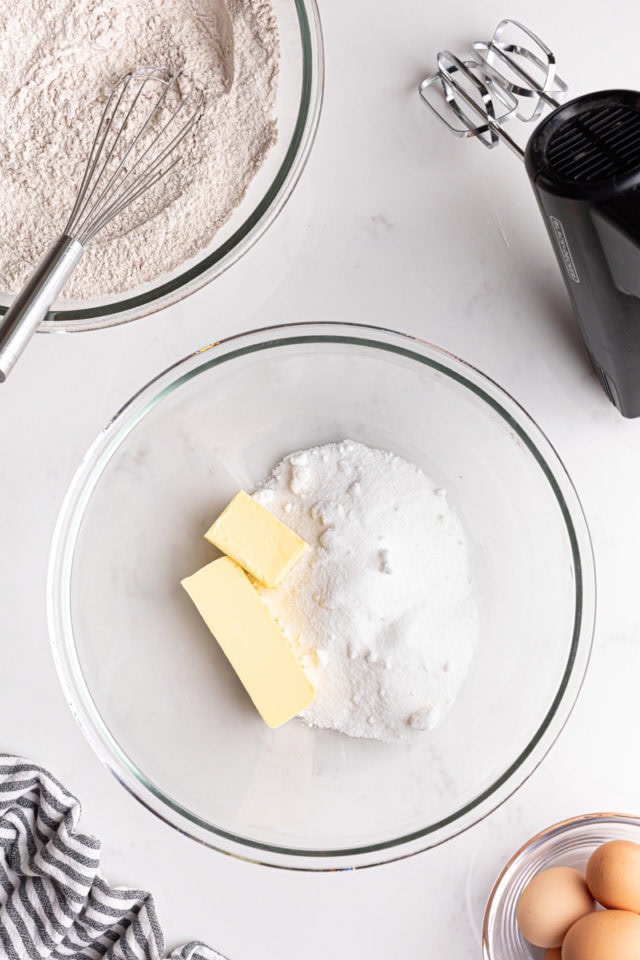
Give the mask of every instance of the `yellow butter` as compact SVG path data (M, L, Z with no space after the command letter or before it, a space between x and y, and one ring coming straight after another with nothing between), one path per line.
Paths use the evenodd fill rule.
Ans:
M210 563L190 577L183 579L182 584L213 634L267 725L272 728L280 726L310 704L315 696L314 688L306 676L285 636L269 612L244 572L235 562L226 556Z
M248 572L267 587L276 586L296 563L307 548L307 544L299 536L246 493L239 491L204 536L207 540L238 563Z

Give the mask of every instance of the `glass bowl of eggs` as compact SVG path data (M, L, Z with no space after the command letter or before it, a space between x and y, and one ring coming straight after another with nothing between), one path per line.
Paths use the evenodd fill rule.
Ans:
M562 821L537 834L514 854L496 881L486 907L482 934L484 960L615 960L640 956L640 817L617 813L593 813Z

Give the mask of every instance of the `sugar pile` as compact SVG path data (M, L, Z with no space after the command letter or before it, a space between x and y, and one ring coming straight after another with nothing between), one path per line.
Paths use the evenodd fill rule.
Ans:
M279 47L277 25L269 0L82 0L0 0L0 23L3 39L0 57L0 290L16 292L50 242L61 232L71 210L109 88L122 75L137 66L160 65L184 70L204 95L205 113L181 149L182 159L166 180L143 200L140 216L119 218L93 241L64 291L64 297L87 298L130 290L178 267L205 247L241 200L277 136L274 109L278 75Z
M348 440L289 454L253 496L309 543L312 548L280 586L260 594L296 649L316 686L316 701L301 715L308 724L334 729L354 737L366 737L390 742L410 740L424 730L434 729L452 704L465 678L476 640L477 618L470 578L468 551L462 527L445 494L417 467L390 453Z

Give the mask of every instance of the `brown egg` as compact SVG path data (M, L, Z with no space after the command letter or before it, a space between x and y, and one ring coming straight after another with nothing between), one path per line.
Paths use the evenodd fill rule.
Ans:
M577 870L567 867L554 867L536 874L527 885L520 896L516 910L516 919L522 935L533 945L545 948L560 947L567 930L581 917L594 909L595 905L587 887L584 876Z
M626 840L617 840L603 844L593 852L587 864L586 877L588 886L595 899L605 907L629 910L640 914L640 845Z
M551 948L546 950L543 957L543 960L562 960L561 950L560 946L555 948Z
M594 912L581 918L570 928L563 942L561 954L562 960L638 960L640 956L640 916L631 912L613 909Z

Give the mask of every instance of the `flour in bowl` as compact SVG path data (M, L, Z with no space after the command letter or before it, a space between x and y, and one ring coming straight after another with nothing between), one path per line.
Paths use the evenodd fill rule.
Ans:
M181 147L182 159L161 184L93 240L62 295L82 299L127 291L177 268L205 248L241 201L276 138L275 106L280 44L270 0L25 0L0 0L0 26L3 41L0 47L0 289L16 293L52 240L62 231L72 207L110 85L134 67L160 65L183 71L204 94L204 115Z
M253 497L303 538L312 547L278 588L258 590L294 647L300 652L316 689L316 699L301 715L311 725L339 730L347 735L389 741L407 741L436 726L452 704L464 680L476 644L477 618L470 575L468 548L461 525L445 494L420 469L391 453L348 440L287 455Z

